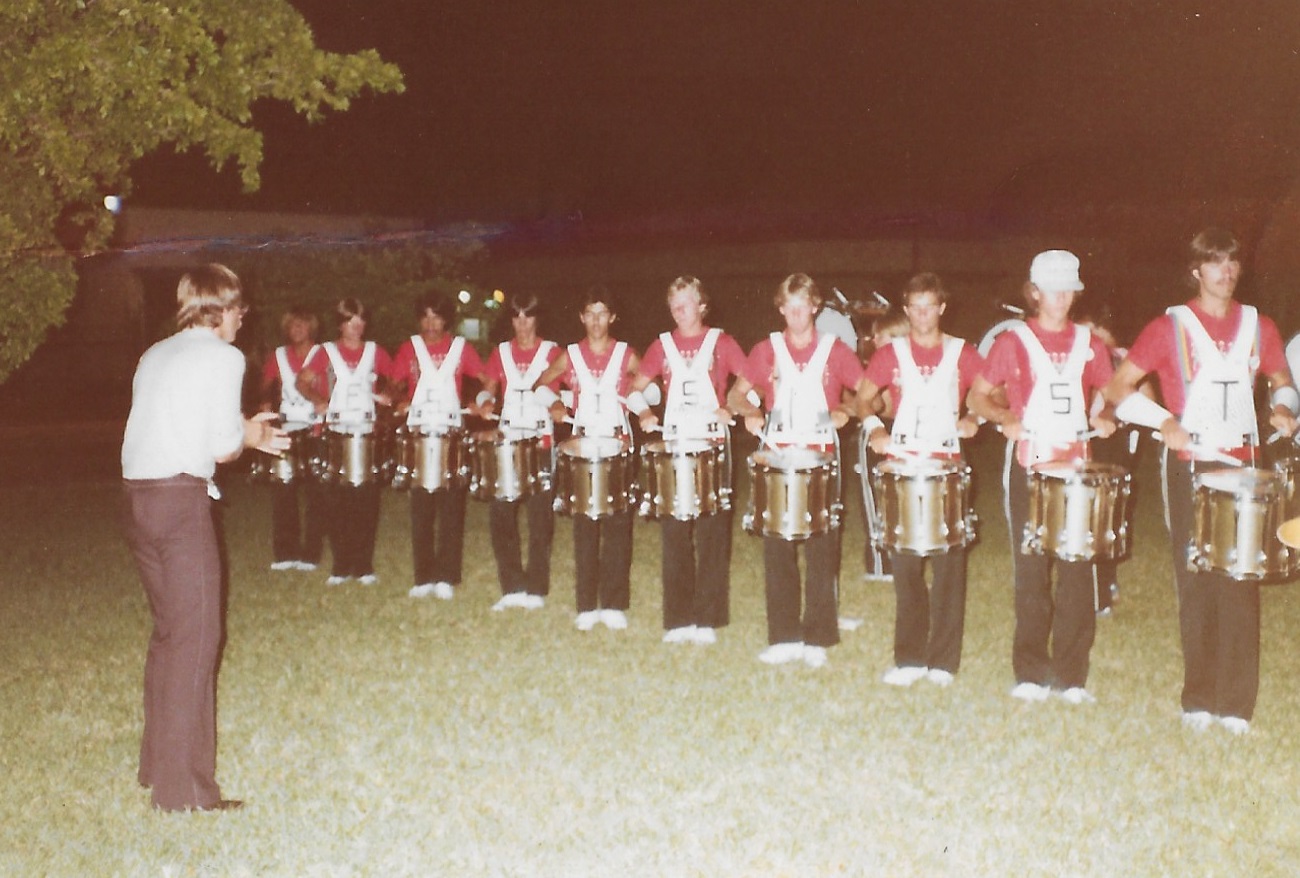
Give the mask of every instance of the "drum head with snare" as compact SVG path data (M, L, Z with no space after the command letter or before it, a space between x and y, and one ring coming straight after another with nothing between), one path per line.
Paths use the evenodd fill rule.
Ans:
M808 471L828 466L834 462L834 454L803 448L782 448L778 449L761 449L754 452L751 459L754 465L768 470L787 471Z
M604 437L585 436L568 439L558 446L559 453L571 457L591 461L617 457L627 450L627 446L621 438L615 437Z

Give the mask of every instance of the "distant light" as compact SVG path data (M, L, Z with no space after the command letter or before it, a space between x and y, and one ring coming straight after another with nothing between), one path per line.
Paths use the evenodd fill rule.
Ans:
M487 309L494 310L500 307L500 303L496 299L492 298L489 298L484 301L484 305Z
M103 200L104 207L111 213L115 215L119 214L123 205L122 200L119 196L113 195L106 195Z
M469 291L465 290L461 290L458 295L458 299L460 303L464 304L468 304L471 300L472 297Z
M505 299L505 294L501 289L496 289L493 293L492 297L495 302L499 304L504 303Z

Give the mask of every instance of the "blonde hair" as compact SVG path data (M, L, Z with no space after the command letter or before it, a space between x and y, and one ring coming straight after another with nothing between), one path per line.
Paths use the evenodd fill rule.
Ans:
M176 317L178 328L206 327L213 328L220 326L225 311L243 307L242 286L238 277L226 266L214 262L187 272L180 280L177 290L178 313Z
M709 302L707 295L700 280L693 276L680 276L670 284L667 291L666 299L670 304L674 295L680 292L693 292L700 306L703 313L707 313Z
M897 307L891 307L889 311L873 320L872 327L872 336L890 339L904 336L910 332L910 323L905 313Z
M306 308L297 306L291 308L282 315L280 322L281 334L287 334L290 324L295 321L302 321L308 326L310 339L315 342L319 328L319 319L314 312Z
M816 311L823 303L822 296L816 284L806 273L795 273L787 277L780 285L774 298L775 305L778 309L784 306L791 298L804 297Z

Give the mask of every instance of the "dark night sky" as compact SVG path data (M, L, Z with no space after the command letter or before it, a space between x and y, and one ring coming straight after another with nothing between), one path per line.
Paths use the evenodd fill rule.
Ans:
M741 213L964 211L1122 201L1145 204L1276 194L1288 186L1300 155L1300 7L1292 0L1262 3L1130 2L763 2L390 2L386 0L296 0L324 47L338 52L373 47L404 70L408 89L402 96L364 97L350 111L310 127L279 106L258 107L257 120L267 139L262 192L241 196L232 172L218 178L193 157L156 156L136 168L136 204L417 215L431 220L541 218L581 212L586 218Z

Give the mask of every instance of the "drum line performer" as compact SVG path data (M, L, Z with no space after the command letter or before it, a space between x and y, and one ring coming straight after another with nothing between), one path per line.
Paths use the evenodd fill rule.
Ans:
M666 301L676 329L660 334L646 349L635 386L650 396L651 380L661 378L667 385L662 431L666 443L701 440L722 448L721 480L729 488L732 469L728 429L734 419L724 404L729 378L743 374L746 356L736 340L720 329L705 324L709 309L708 297L699 278L683 275L669 284ZM664 643L715 643L717 629L729 625L730 563L733 514L729 506L704 512L694 519L680 520L670 515L661 517ZM643 430L654 431L660 420L649 408L639 417Z
M248 447L276 455L288 448L287 434L273 425L274 415L266 412L245 420L239 406L246 361L233 344L246 310L239 279L226 267L212 263L186 273L177 287L177 333L151 346L139 360L132 383L132 401L121 448L123 525L147 597L153 624L144 670L143 699L144 720L138 774L139 784L150 789L153 808L169 811L215 811L242 807L240 800L223 799L215 777L217 744L216 701L217 674L224 635L222 559L214 519L214 500L220 496L212 481L217 464L234 460Z
M474 405L481 417L489 416L500 392L500 435L507 441L537 440L544 463L551 472L537 474L548 480L554 467L554 424L548 408L557 398L558 378L534 391L533 387L542 374L562 353L558 345L538 335L540 304L535 294L511 296L507 303L514 337L493 349L485 368L484 387ZM512 607L541 609L550 590L550 564L554 527L554 487L547 481L522 500L505 500L494 496L489 503L489 526L502 597L492 608L498 612ZM521 505L527 518L528 542L526 566L521 559L522 544L518 519Z
M334 313L338 333L336 341L325 342L297 376L298 391L313 403L317 413L324 416L326 430L353 435L374 434L377 442L380 438L377 428L377 405L391 406L391 398L386 391L386 376L391 370L391 361L385 349L364 338L368 311L358 298L346 297L337 302ZM339 585L354 577L363 585L375 585L374 556L382 493L377 479L355 486L337 481L321 488L326 502L327 533L332 555L332 570L326 585Z
M815 282L807 274L797 273L784 278L773 300L785 323L783 331L772 333L750 351L744 372L728 394L728 409L745 417L746 428L771 448L799 448L838 454L836 431L854 417L855 401L841 402L845 390L858 394L863 370L855 352L833 335L818 333L813 322L823 299ZM827 648L839 643L837 582L841 534L838 526L802 540L807 570L806 584L800 582L799 543L771 535L764 535L765 591L769 645L758 658L769 665L801 661L812 667L821 667L827 662ZM770 415L765 423L764 406ZM750 394L757 390L758 402Z
M1089 428L1106 437L1117 428L1107 405L1090 415L1091 404L1114 372L1108 350L1086 328L1070 321L1070 309L1084 286L1079 275L1079 258L1065 250L1047 250L1033 257L1027 293L1037 312L1022 325L1014 326L997 337L967 399L971 412L997 425L1008 441L1003 485L1013 550L1016 622L1012 656L1016 684L1011 696L1026 701L1044 701L1054 690L1068 703L1081 704L1096 701L1086 688L1091 650L1095 637L1094 574L1091 561L1068 561L1025 552L1022 543L1029 505L1028 468L1036 464L1087 460ZM1052 567L1058 572L1055 594L1052 587ZM1005 389L1005 404L997 391Z
M406 429L412 434L441 435L459 446L463 429L462 397L464 376L481 379L484 373L482 359L463 337L452 335L457 308L451 298L432 290L421 296L414 307L420 333L407 338L400 346L393 361L391 375L394 395L401 400L397 414L406 413ZM413 599L434 596L441 600L451 600L462 580L464 525L468 487L463 478L451 477L438 490L428 491L413 483L410 488L409 511L414 583L408 593Z
M299 392L295 383L303 366L320 350L316 340L319 324L317 316L306 308L295 306L283 313L280 323L285 344L276 348L266 360L262 373L260 391L263 412L278 411L284 428L304 454L312 432L318 430L321 420L312 402ZM325 538L325 526L319 482L297 471L290 482L274 482L271 486L273 571L295 570L314 571L320 562ZM300 518L299 506L301 497L304 507Z
M928 272L915 275L905 286L900 299L910 327L909 335L877 348L867 367L858 409L871 412L881 393L889 392L897 407L891 432L875 415L864 420L863 430L873 451L888 458L928 458L962 463L961 439L973 438L979 426L973 418L960 416L962 404L983 362L972 345L944 333L939 326L949 297L939 276ZM924 572L927 557L891 549L890 558L896 595L894 665L884 674L884 683L907 687L923 677L938 685L949 686L960 666L966 602L966 547L956 546L928 557L934 584L927 590Z
M1232 232L1210 227L1194 236L1188 250L1189 280L1196 290L1196 297L1156 318L1144 328L1106 390L1122 420L1157 429L1164 444L1161 471L1172 549L1184 667L1181 701L1183 723L1199 732L1217 723L1236 735L1248 732L1258 694L1260 642L1260 590L1256 581L1237 581L1219 571L1194 572L1188 569L1188 550L1192 537L1193 475L1211 461L1229 459L1256 462L1260 446L1254 398L1256 381L1262 373L1271 389L1269 423L1281 436L1295 435L1300 399L1286 362L1279 332L1272 320L1233 299L1241 275L1240 244ZM1157 375L1164 407L1137 391L1138 383L1151 371Z
M610 328L617 319L617 308L608 289L598 285L587 291L578 314L586 335L580 342L568 346L538 380L536 389L548 400L545 388L558 378L574 395L572 422L576 436L619 439L630 455L632 437L627 411L638 416L649 407L642 393L631 388L640 361L634 349L610 335ZM591 631L598 622L613 630L625 630L630 602L630 577L633 513L630 507L596 519L583 515L573 515L575 571L576 627L581 631ZM557 423L565 421L568 412L559 398L549 401L551 416Z

